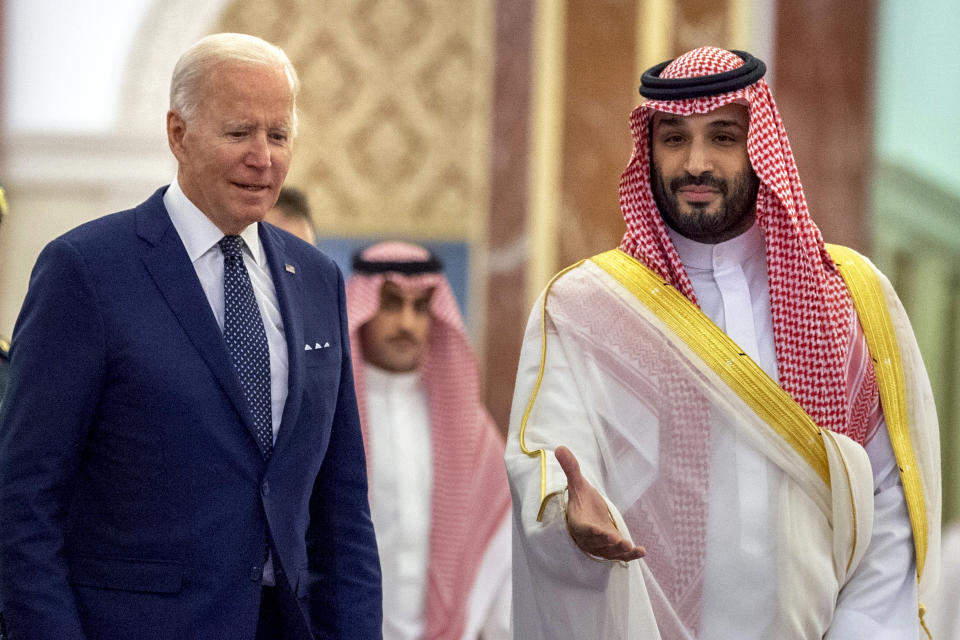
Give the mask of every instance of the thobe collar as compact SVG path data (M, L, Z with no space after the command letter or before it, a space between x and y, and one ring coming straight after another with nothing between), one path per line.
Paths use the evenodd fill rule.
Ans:
M383 369L368 362L364 362L366 381L368 390L380 392L415 392L421 389L421 378L419 369L407 372L394 372Z
M758 257L764 257L765 244L763 235L758 225L754 224L745 232L729 240L720 243L712 244L701 243L685 237L667 226L667 231L685 268L712 271L732 264L743 264Z

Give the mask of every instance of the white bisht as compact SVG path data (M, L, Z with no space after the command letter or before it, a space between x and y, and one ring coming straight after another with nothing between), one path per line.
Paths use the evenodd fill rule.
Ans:
M711 636L701 625L710 573L724 570L722 538L728 530L759 537L773 551L756 583L743 588L767 594L739 623L743 637L821 638L829 626L839 591L852 574L870 541L873 511L871 466L863 448L845 436L818 428L796 403L688 300L621 252L609 252L566 271L546 291L531 314L521 356L506 455L514 506L514 637L518 640L577 638L695 638ZM627 564L594 559L576 548L565 526L566 479L552 452L564 444L575 454L588 481L606 498L615 526L648 551L644 559ZM763 471L748 498L737 494L744 481L729 470L747 460ZM758 521L736 505L744 500L753 501L752 513L764 514ZM920 452L929 457L930 444Z

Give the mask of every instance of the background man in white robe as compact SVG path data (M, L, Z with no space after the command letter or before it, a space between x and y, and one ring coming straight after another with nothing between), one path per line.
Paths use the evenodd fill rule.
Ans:
M808 212L786 134L763 76L764 64L748 54L704 47L650 69L640 90L648 99L630 117L635 150L620 182L621 206L627 226L614 269L598 268L607 253L570 268L555 279L532 313L521 357L506 458L515 504L515 638L627 637L904 639L918 637L918 570L937 553L939 529L939 457L932 397L903 309L878 273L906 370L910 430L897 430L895 456L865 335L844 282ZM769 403L740 407L742 380L733 371L741 359L756 370L748 387L772 387L777 404L799 412L811 429L790 451L779 419L758 420ZM666 289L732 347L731 355L704 374L698 349L709 355L715 335L706 330L682 344L689 320L674 325L642 296L658 300ZM811 483L801 452L809 444L841 452L842 463ZM649 285L630 287L635 272L650 275ZM822 505L805 512L807 501Z
M439 262L424 248L404 243L385 241L356 255L347 285L348 312L356 381L367 455L372 516L382 557L384 601L383 635L386 640L509 639L510 567L509 495L502 460L504 441L482 403L477 363L469 344L457 305Z

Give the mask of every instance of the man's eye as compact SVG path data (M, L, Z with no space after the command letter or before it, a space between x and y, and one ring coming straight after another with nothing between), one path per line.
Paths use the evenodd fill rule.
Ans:
M270 135L272 140L279 142L284 142L288 139L288 135L284 133L275 133Z

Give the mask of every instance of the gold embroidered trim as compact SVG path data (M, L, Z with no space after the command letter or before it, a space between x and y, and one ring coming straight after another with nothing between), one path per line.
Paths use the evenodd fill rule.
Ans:
M933 640L933 636L928 627L925 620L926 606L920 601L918 613L921 627L925 633L928 640Z
M900 353L891 319L877 275L863 257L849 248L828 244L826 246L850 292L872 356L887 428L899 468L914 537L918 580L923 574L928 539L926 505L922 483L910 436L910 428L906 402L905 379Z
M654 313L736 393L810 465L829 488L830 476L825 445L818 426L802 408L722 331L683 295L634 258L618 249L599 254L590 259L630 291Z
M554 276L547 285L544 292L541 313L541 356L538 374L535 385L521 420L519 439L522 452L529 456L539 458L540 468L540 487L541 503L538 512L537 521L541 521L548 499L558 492L546 496L546 470L547 454L545 449L529 450L525 442L525 434L526 426L541 385L544 373L547 347L546 324L546 306L550 288L561 276L581 265L585 261L581 260L563 270Z

